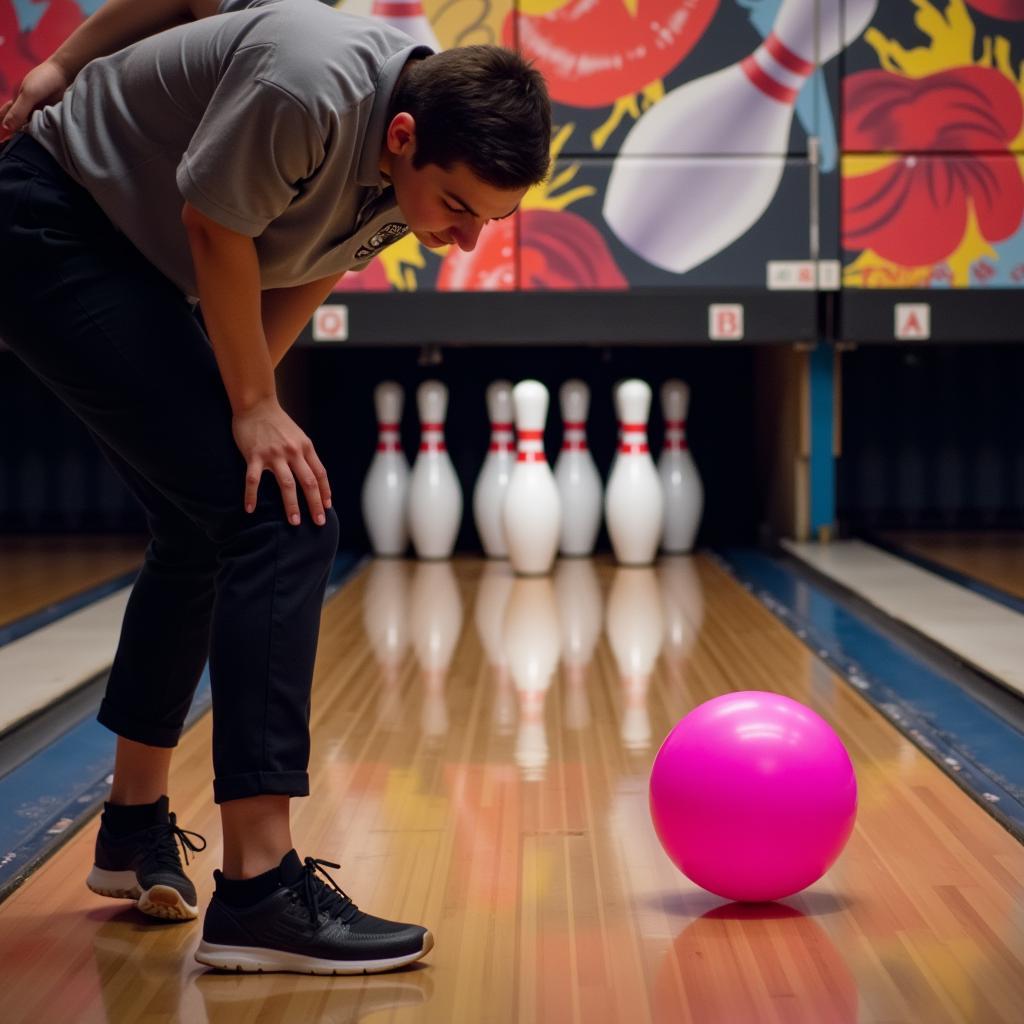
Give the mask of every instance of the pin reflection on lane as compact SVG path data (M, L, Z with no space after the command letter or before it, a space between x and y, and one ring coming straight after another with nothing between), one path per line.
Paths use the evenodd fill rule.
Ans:
M601 630L603 617L603 598L594 563L588 559L562 559L557 563L554 574L554 586L561 627L562 650L565 684L565 723L569 729L577 731L587 729L591 720L590 704L587 690L587 674Z
M394 559L376 559L369 566L363 597L363 624L380 670L382 683L377 706L378 722L382 727L394 731L402 726L402 704L400 688L400 671L409 643L409 571L407 562Z
M662 647L664 632L664 619L657 576L652 568L619 568L615 572L608 599L606 631L619 671L622 696L621 738L627 750L637 752L648 749L651 741L651 729L647 706L647 694L651 675Z
M514 575L508 561L490 561L484 564L476 595L474 618L477 632L491 671L494 686L493 723L498 736L509 736L514 732L516 723L516 697L509 672L504 643L504 617L514 581Z
M412 644L422 672L423 686L423 702L420 725L427 740L440 740L448 731L448 717L445 693L445 684L450 663L461 632L463 613L460 593L452 567L449 561L427 562L420 561L414 570L410 594L410 623Z
M560 655L561 635L554 588L549 577L517 578L513 583L506 611L503 630L505 652L519 703L519 724L514 755L526 782L543 780L549 755L544 716L545 700Z
M665 618L665 649L666 659L674 675L681 672L697 643L704 619L704 595L696 562L692 556L677 555L662 557L657 566Z

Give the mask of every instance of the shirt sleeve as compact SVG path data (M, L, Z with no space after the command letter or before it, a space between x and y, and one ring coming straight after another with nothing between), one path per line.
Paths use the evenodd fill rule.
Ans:
M182 197L212 220L232 230L251 237L259 236L270 222L280 215L300 192L304 180L312 176L324 160L324 146L315 124L303 105L289 93L261 77L273 56L272 48L254 46L237 51L218 84L178 166L175 177Z

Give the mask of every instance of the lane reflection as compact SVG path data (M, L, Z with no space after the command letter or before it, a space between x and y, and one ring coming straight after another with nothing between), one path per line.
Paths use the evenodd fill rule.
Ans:
M595 566L590 559L562 559L557 563L554 573L554 586L561 627L562 657L565 684L564 705L564 719L567 729L581 731L587 729L591 721L591 711L587 688L588 672L601 631L603 615L603 598Z
M664 618L657 576L654 569L617 567L615 571L608 598L606 631L619 673L622 710L620 724L620 734L624 747L632 753L648 750L651 742L651 728L647 705L647 695L653 670L662 648L664 636Z
M544 716L546 698L561 651L561 634L554 588L550 577L515 578L509 597L505 615L503 636L505 655L516 691L519 715L514 757L525 781L539 781L544 778L549 752Z
M403 704L401 690L401 668L410 643L409 615L409 591L410 575L408 563L397 559L376 559L369 566L363 597L363 624L379 667L381 684L377 702L377 724L388 731L397 731L403 724Z
M448 732L449 723L445 689L450 663L460 636L463 618L463 607L455 574L449 561L421 561L416 564L411 581L409 618L412 644L422 674L423 700L421 715L421 729L428 742L439 743Z

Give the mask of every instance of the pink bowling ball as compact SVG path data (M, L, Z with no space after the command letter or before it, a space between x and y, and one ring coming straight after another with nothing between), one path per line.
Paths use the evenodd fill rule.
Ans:
M712 698L686 715L670 732L657 755L651 773L649 796L653 824L666 853L687 878L710 892L737 901L770 901L794 894L819 879L836 860L852 832L857 810L857 783L850 757L837 735L823 718L797 701L771 692L743 691Z

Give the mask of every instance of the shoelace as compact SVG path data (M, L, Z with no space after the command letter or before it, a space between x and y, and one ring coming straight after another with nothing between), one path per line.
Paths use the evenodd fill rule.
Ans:
M313 926L317 925L321 902L326 913L331 916L338 915L343 923L349 923L359 914L358 908L350 898L324 869L324 867L339 869L340 865L335 863L310 857L305 857L302 880L304 900L310 912L310 921ZM330 890L317 876L317 870L325 877L330 885Z
M180 842L185 856L185 865L189 864L188 849L196 853L205 850L207 845L204 837L200 834L179 828L176 823L176 813L170 812L168 824L155 827L151 831L149 842L149 852L154 858L157 866L181 870L182 868L177 842ZM193 836L202 842L202 846L195 845L187 836Z

